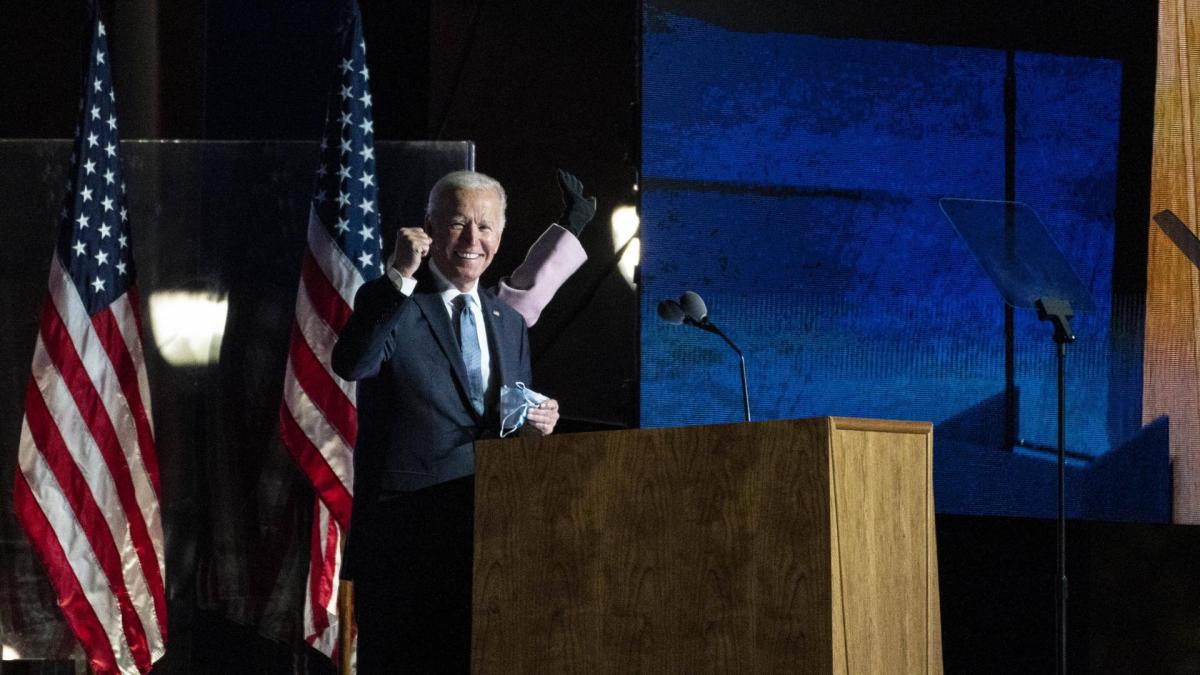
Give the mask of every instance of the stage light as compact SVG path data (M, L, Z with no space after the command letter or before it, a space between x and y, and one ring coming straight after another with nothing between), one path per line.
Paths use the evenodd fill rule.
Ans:
M614 250L618 251L628 243L618 265L618 269L627 282L632 286L634 285L634 271L640 259L640 240L637 236L640 222L636 207L631 205L622 205L613 210L611 218L611 224Z
M0 660L7 661L13 661L22 659L20 654L12 645L4 644L0 646Z
M211 291L196 291L173 290L153 292L149 297L150 323L156 346L166 361L173 366L201 366L214 363L218 360L225 327L228 308L227 295Z

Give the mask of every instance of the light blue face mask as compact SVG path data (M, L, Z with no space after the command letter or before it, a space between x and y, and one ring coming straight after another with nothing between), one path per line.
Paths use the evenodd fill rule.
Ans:
M500 437L502 438L518 430L525 422L528 411L531 407L535 407L548 399L548 397L529 389L521 382L516 382L514 388L503 384L500 391L501 424Z

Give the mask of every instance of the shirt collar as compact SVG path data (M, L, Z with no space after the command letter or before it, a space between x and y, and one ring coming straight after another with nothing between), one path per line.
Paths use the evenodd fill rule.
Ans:
M441 298L446 305L452 307L453 299L464 293L451 283L447 278L438 268L434 261L430 259L429 268L432 274L435 285ZM477 281L473 288L465 294L472 297L476 308L481 309L480 297L478 292L479 286Z

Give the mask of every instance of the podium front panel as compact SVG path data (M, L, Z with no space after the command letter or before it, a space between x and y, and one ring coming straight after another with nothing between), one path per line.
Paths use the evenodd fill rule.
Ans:
M818 419L570 435L483 442L477 446L473 646L473 673L831 673L886 661L884 672L928 672L930 648L926 643L928 582L927 547L933 536L926 523L927 479L927 452L921 452L917 471L892 471L912 458L908 436L928 448L929 425L916 425L925 435L900 434L900 450L886 443L893 432L872 431L857 445L839 437L834 419ZM882 467L891 482L863 478L880 472L870 456L888 454ZM859 637L872 631L878 647L858 646ZM903 608L882 608L874 594L887 589L882 598ZM882 485L900 496L892 500L873 493ZM841 455L830 454L835 442L845 442Z

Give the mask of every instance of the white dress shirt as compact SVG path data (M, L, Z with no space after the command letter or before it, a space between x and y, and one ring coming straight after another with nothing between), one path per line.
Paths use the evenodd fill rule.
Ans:
M484 319L482 307L479 296L478 283L466 294L474 298L470 307L475 318L481 358L480 362L481 376L486 388L485 400L491 400L495 386L491 379L490 356L487 335L487 324ZM456 297L463 294L443 275L431 259L428 264L451 323L452 327L458 325L453 302ZM409 296L414 292L417 283L414 278L404 277L390 263L387 269L388 277L402 294Z

